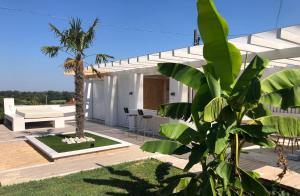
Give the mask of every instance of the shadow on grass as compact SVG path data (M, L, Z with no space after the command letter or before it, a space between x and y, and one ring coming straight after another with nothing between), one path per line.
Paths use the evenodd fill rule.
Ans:
M163 181L169 174L170 169L172 166L168 163L161 163L156 167L155 172L155 179L151 181L157 181L155 182L149 182L149 180L136 176L131 172L127 170L119 170L112 167L103 167L113 176L109 179L92 179L88 178L84 179L83 178L84 182L89 183L95 185L108 186L113 190L114 188L118 189L118 192L110 191L112 192L106 192L107 195L115 195L119 196L128 195L139 195L137 196L144 195L142 196L149 195L161 195L160 191L163 187ZM125 192L120 194L120 189Z

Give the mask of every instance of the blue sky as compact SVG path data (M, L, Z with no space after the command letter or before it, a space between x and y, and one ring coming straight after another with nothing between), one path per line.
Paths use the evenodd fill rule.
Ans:
M0 0L0 22L1 26L0 41L0 65L1 69L0 82L0 90L17 90L34 91L57 90L73 90L73 77L64 77L61 65L67 56L62 54L52 60L40 53L40 48L44 45L50 45L57 44L57 40L49 28L48 23L51 22L61 29L67 27L68 21L62 18L77 17L82 19L85 27L89 26L95 17L99 18L101 22L97 29L96 40L88 53L92 54L100 52L110 54L116 58L125 58L160 51L192 45L193 37L193 31L196 27L196 14L195 0L92 0L79 1L71 0ZM216 6L229 23L231 35L246 34L263 31L275 28L276 24L276 18L280 0L215 0ZM291 25L300 23L300 0L284 0L278 24L279 27ZM14 8L20 11L7 10L2 8ZM95 59L89 58L88 62L92 63Z

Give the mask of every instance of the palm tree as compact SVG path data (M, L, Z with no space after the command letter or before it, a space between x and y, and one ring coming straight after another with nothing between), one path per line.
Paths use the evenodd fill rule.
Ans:
M84 94L83 90L84 82L84 60L87 56L84 51L89 48L92 44L95 38L95 30L98 23L97 17L87 31L84 31L81 25L81 19L71 19L69 23L69 28L65 30L61 31L52 24L50 24L50 28L55 34L59 40L60 44L57 46L46 46L42 47L41 51L46 55L52 58L56 56L61 51L63 51L69 55L70 55L63 64L65 71L70 71L74 72L75 90L76 112L76 137L84 137ZM114 57L106 54L95 54L96 58L95 62L98 64L104 62L106 62Z

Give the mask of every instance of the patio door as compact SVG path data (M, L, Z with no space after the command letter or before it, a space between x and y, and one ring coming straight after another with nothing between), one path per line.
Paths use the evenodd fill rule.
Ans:
M94 80L92 85L93 105L92 116L93 114L93 119L102 120L106 119L105 118L105 102L104 81L102 80Z
M117 87L118 89L118 112L117 116L118 124L119 126L128 127L128 121L125 114L124 109L124 107L128 107L129 105L129 75L127 74L120 74L118 77Z

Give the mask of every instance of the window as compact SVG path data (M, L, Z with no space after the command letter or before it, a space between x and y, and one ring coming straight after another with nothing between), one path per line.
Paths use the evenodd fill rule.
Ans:
M159 75L147 75L149 76L144 76L143 85L143 101L144 109L146 109L157 110L161 104L168 103L169 101L169 78Z

